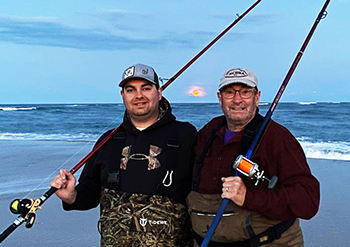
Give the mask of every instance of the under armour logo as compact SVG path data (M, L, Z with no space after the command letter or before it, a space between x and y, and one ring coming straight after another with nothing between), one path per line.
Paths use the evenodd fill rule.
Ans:
M130 159L135 160L148 160L148 170L153 170L159 168L161 165L159 161L156 157L157 156L162 152L162 148L152 145L150 145L150 148L149 155L141 154L134 154L130 155L132 146L131 145L123 148L122 153L123 158L121 160L120 165L120 169L126 170L127 168L127 164Z

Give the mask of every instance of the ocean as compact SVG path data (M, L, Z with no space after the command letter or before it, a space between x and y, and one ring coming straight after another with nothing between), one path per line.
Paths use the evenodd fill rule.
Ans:
M121 104L46 104L0 105L0 159L2 163L0 167L0 173L2 178L0 182L0 195L15 193L30 193L49 188L49 183L60 168L70 169L90 151L98 137L107 130L117 127L122 120L125 107ZM301 144L308 158L314 158L350 161L350 103L321 103L311 102L285 103L281 102L277 107L272 117L276 121L288 128ZM198 130L214 116L222 115L221 109L217 103L172 103L172 109L178 120L191 122ZM269 108L269 103L261 103L259 109L263 116Z

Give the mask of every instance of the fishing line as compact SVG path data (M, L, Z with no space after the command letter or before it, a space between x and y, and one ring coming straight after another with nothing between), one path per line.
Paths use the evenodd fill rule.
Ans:
M43 195L38 198L34 200L30 199L31 204L26 207L29 211L20 212L16 206L21 205L21 199L14 200L11 204L10 208L12 213L19 214L16 220L6 229L0 235L0 243L5 239L19 226L26 221L25 227L30 228L33 226L36 215L36 210L41 209L42 204L56 192L58 188L52 187L43 194ZM184 66L172 77L161 87L162 91L168 86L179 76L192 64L201 56L225 34L234 26L246 15L257 5L261 2L261 0L257 0L254 4L249 7L244 13L237 18L223 31L217 36L204 48ZM119 131L122 125L120 125L113 130L102 140L95 146L93 150L88 154L69 171L72 175L83 166L87 161L89 159L110 139Z
M54 174L55 176L59 170L64 166L72 159L78 155L78 153L79 153L89 145L96 142L96 140L90 140L88 141L87 141L85 145L84 145L72 155L58 167L50 174L45 178L33 189L29 192L23 197L25 198L29 197L32 193L38 189L43 183L52 178L53 178ZM122 110L118 117L113 120L98 133L97 136L101 136L104 133L111 128L112 125L114 125L121 120L124 113L124 110Z
M251 143L248 151L245 156L248 159L250 159L257 148L271 119L273 113L282 95L294 72L313 34L321 20L324 19L327 14L326 9L331 0L326 0L314 23L309 32L293 62L284 79L277 93L258 130ZM201 244L201 247L206 247L208 246L213 235L228 204L231 199L224 198ZM258 174L258 180L262 178L262 174ZM239 172L237 169L235 176L239 176ZM236 164L233 164L234 169Z

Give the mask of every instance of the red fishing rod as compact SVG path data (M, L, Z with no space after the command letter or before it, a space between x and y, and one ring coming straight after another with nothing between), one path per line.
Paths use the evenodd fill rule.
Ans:
M262 1L260 0L258 0L247 9L243 14L239 15L238 16L231 24L218 35L205 47L195 56L184 66L172 77L162 86L162 90L163 90L168 86L180 75L192 64L204 53L213 45L223 36L234 26L245 16Z
M36 214L35 215L36 210L41 209L41 205L52 195L57 191L57 188L52 187L47 191L42 196L35 200L31 199L17 199L12 202L10 206L11 212L15 214L19 214L18 218L0 235L0 244L8 236L19 226L26 221L26 227L30 229L33 225L35 220ZM241 15L237 18L224 30L218 35L205 47L172 77L160 88L163 90L173 82L177 78L192 64L201 56L235 25L245 16L257 5L262 1L258 0L252 5ZM108 135L87 155L77 164L69 171L72 174L79 170L109 139L117 132L118 132L121 127L121 125L116 128Z
M233 168L237 170L236 175L237 177L240 173L252 179L256 180L256 185L260 180L262 181L266 180L269 181L268 189L273 189L277 182L277 177L275 176L269 179L263 175L264 171L258 171L258 165L253 162L249 160L253 154L262 138L274 111L285 89L297 66L312 36L316 28L321 20L326 17L327 14L326 9L331 0L326 0L303 44L292 64L276 95L260 126L245 156L239 155L233 165ZM201 247L206 247L209 243L213 234L218 225L226 207L230 201L228 198L224 198L209 228L207 233L202 242Z

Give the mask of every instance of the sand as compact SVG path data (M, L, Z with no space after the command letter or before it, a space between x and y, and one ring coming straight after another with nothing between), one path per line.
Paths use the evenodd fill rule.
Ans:
M349 246L348 234L350 213L349 214L350 202L350 178L349 173L350 165L350 161L341 161L314 159L309 159L309 163L313 173L319 180L321 184L321 203L319 212L315 217L308 221L301 220L304 237L306 247L333 246ZM43 204L42 210L38 210L36 220L32 228L27 229L24 223L20 226L2 242L1 247L13 247L50 246L54 247L67 246L99 246L99 234L97 230L97 223L99 215L99 208L82 212L76 211L66 212L62 209L60 200L55 196L53 196ZM21 198L21 195L4 195L0 197L0 232L3 232L18 217L9 211L9 205L12 200L16 198Z

